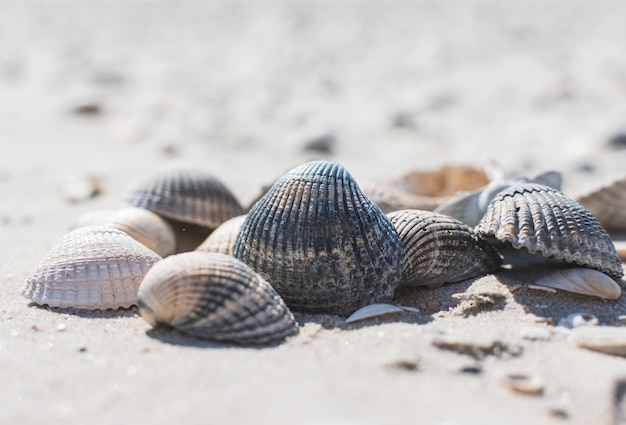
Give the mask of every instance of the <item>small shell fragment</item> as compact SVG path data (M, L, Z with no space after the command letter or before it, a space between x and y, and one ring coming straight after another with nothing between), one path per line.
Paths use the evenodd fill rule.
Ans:
M22 290L22 295L37 304L63 308L71 307L86 310L128 308L136 303L137 289L145 274L161 257L120 230L101 226L85 226L72 231L63 236L31 274Z
M388 304L377 303L365 306L356 311L345 320L345 323L351 323L368 319L395 314L403 313L404 309L400 307L394 305Z
M250 268L238 260L228 255L195 251L171 256L156 264L151 273L147 274L140 286L138 294L138 305L141 316L152 326L165 325L197 337L214 341L248 345L262 345L278 343L299 331L294 317L281 298L269 284Z
M585 326L572 329L569 340L579 347L612 355L626 357L626 327L592 326Z
M567 329L571 329L584 326L599 326L600 323L597 317L589 313L572 313L558 321L558 327L563 327Z
M560 191L550 187L533 183L526 183L517 185L499 192L490 204L484 216L475 229L479 236L495 243L511 244L515 249L524 249L532 254L539 252L544 256L600 271L618 279L623 276L623 269L612 242L606 232L597 220L589 211Z
M601 298L615 300L621 296L621 288L615 281L605 274L595 270L584 268L570 268L557 271L538 279L535 283L540 286L552 288L580 294L593 296Z
M503 377L502 380L503 385L518 393L530 395L540 395L544 392L545 385L543 380L540 376L524 374L520 373L521 374L509 374Z

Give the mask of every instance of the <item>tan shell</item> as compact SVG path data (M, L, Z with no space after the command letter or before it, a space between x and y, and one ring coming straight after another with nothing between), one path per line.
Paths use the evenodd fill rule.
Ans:
M209 235L209 236L201 245L196 248L197 251L212 252L216 252L231 255L233 246L236 238L246 218L246 214L231 218L223 223Z
M138 294L138 305L141 316L152 326L165 325L195 336L213 341L252 345L271 344L279 342L296 333L298 329L293 315L273 288L249 267L233 257L218 253L196 252L189 252L168 257L155 265L142 282Z
M98 225L116 228L123 231L128 234L136 240L163 257L173 254L176 250L176 238L173 230L167 221L156 214L143 208L129 207L116 210L106 210L89 212L80 216L71 226L71 230L88 225Z
M584 326L572 329L570 335L570 340L579 347L612 355L626 357L626 327L594 326Z
M403 245L404 254L402 280L402 285L408 286L431 285L456 282L493 272L501 265L501 259L495 250L486 242L478 238L472 228L453 218L445 215L423 210L400 210L387 214L398 233Z
M279 179L261 199L250 210L233 247L233 255L254 269L272 285L294 311L335 314L346 317L363 306L388 300L400 282L402 267L402 245L393 225L377 206L364 196L355 180L342 165L326 161L313 161L294 168Z
M605 274L592 269L582 268L572 268L557 271L537 279L536 284L541 286L564 290L565 291L607 299L615 300L621 296L621 288L614 280Z
M626 230L626 175L625 177L584 196L577 198L578 202L590 211L606 229L621 231Z
M101 226L85 226L69 232L61 238L28 278L21 294L37 304L63 308L70 307L81 309L107 309L128 308L136 303L137 289L145 274L161 257L120 230Z
M126 197L126 201L135 206L147 209L170 219L214 229L228 219L243 213L242 207L232 193L220 180L201 170L191 166L181 165L173 165L159 170L150 180L132 190Z
M540 253L545 257L553 258L584 267L593 268L618 279L623 276L622 266L613 244L608 235L594 216L582 206L560 191L543 185L532 183L524 183L499 192L490 204L476 231L480 237L512 245L516 249L525 249L532 254Z

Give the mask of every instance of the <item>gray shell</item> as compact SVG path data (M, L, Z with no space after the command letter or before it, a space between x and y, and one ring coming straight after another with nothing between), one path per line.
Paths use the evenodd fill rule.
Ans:
M196 248L196 251L215 252L231 255L233 246L237 236L246 218L246 215L239 215L241 216L234 217L224 222L209 235L203 243Z
M123 231L128 234L136 240L163 257L173 254L176 249L176 237L172 228L168 222L156 214L143 208L131 207L127 207L117 210L99 210L83 214L71 225L71 230L81 227L91 225L96 225L112 227Z
M578 202L590 211L606 229L613 230L622 231L626 230L626 176L622 179L616 181L611 184L586 195L578 198Z
M85 226L69 232L61 238L28 278L22 290L22 295L38 304L64 308L70 307L89 310L127 308L136 303L137 289L146 273L161 257L120 230L102 226Z
M484 238L494 238L498 241L510 244L516 249L526 248L531 254L540 253L545 257L550 257L570 263L598 270L615 278L623 276L622 266L612 242L606 232L594 216L586 209L560 191L540 184L527 183L514 186L499 193L490 204L485 215L476 228L477 235Z
M250 345L257 345L277 343L298 332L297 324L292 314L275 290L253 270L235 258L223 254L202 252L190 252L171 256L156 264L141 283L138 294L138 305L141 316L152 326L165 325L204 339L221 342Z
M153 178L131 191L126 197L126 201L132 205L150 210L164 217L185 223L189 223L213 229L228 219L243 213L242 207L232 193L220 180L201 170L190 166L176 165L164 168L157 172Z
M456 282L490 273L496 270L501 265L501 259L495 250L486 242L478 238L472 228L453 218L442 214L420 210L401 210L387 214L395 227L403 244L404 254L402 285L407 286L433 285Z
M400 282L402 267L402 244L392 224L377 206L364 196L356 182L343 166L327 161L313 161L292 169L279 179L261 199L250 210L233 248L233 255L252 267L271 283L292 310L316 313L326 313L347 316L361 307L389 299Z

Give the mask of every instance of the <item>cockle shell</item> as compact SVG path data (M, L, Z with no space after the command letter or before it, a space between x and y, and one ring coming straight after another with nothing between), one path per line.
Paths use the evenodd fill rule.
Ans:
M616 180L610 185L600 188L593 192L577 198L578 202L590 211L598 220L604 228L611 230L626 230L626 176L620 180Z
M173 230L168 222L156 214L143 208L132 207L128 207L117 210L106 210L89 212L80 216L71 226L71 230L88 225L98 225L116 228L123 231L128 234L136 240L163 257L173 254L176 249L176 238Z
M402 244L392 224L382 211L363 194L355 180L343 166L329 161L313 161L295 168L283 175L250 210L233 247L233 255L252 267L272 285L292 310L316 313L326 313L347 316L361 307L389 299L400 282L402 267Z
M557 271L542 277L538 279L535 283L541 286L564 290L565 291L607 299L618 299L621 295L621 288L614 280L605 274L592 269L582 268L571 268Z
M239 215L241 216L234 217L224 222L210 234L204 242L196 248L196 251L213 252L217 252L229 255L232 253L232 247L241 228L246 218L246 215Z
M154 266L141 283L138 293L138 305L141 316L152 326L165 325L195 336L214 341L252 345L271 344L279 342L298 331L294 317L281 298L271 286L249 267L233 257L218 253L189 252L168 257Z
M431 285L456 282L475 277L495 271L501 265L501 259L495 250L486 242L478 238L472 228L453 218L445 215L423 210L399 210L387 214L398 233L403 245L404 254L402 278L402 285L408 286Z
M613 244L608 235L594 216L582 206L559 190L535 183L526 183L514 186L498 193L489 206L487 211L475 230L480 237L510 244L516 249L524 248L532 254L538 252L544 256L598 270L615 278L623 277L622 266Z
M69 232L61 238L28 278L22 290L23 295L37 304L63 308L70 307L81 309L107 309L128 308L136 303L137 289L145 274L161 257L120 230L114 228L99 226L85 226Z
M540 174L532 178L521 178L513 180L504 180L494 181L481 188L471 192L460 193L438 206L434 211L451 216L472 227L476 226L487 211L488 206L497 194L501 191L519 183L540 183L560 190L562 182L562 178L560 173L552 171L548 171Z
M217 178L199 169L190 166L178 164L167 167L160 170L148 181L134 189L126 196L126 200L132 205L150 210L164 217L185 223L189 223L213 229L228 219L243 213L242 207L229 189Z

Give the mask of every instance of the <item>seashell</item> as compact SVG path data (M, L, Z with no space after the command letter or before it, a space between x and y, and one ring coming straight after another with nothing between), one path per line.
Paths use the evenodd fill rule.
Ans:
M596 326L585 326L572 329L570 335L570 341L576 345L583 348L608 354L626 357L626 328L622 327Z
M22 290L22 295L38 304L64 308L69 307L92 310L97 309L107 309L128 308L136 303L137 289L146 273L161 257L120 230L102 226L86 226L74 230L63 236L31 274Z
M496 195L501 191L519 183L525 183L529 182L540 183L560 190L562 182L561 174L553 171L549 171L538 175L530 179L526 178L522 178L510 181L494 181L483 187L474 191L467 193L460 193L437 207L433 211L448 215L458 219L469 226L474 227L478 224L486 212L489 205Z
M218 253L198 252L189 252L168 257L154 266L141 283L138 293L138 305L141 316L152 326L165 325L195 336L213 341L252 345L274 344L298 332L297 324L292 314L276 291L252 269L233 257Z
M489 240L512 245L516 249L525 249L532 254L539 252L545 257L553 258L584 267L593 268L616 278L623 276L622 265L616 253L615 248L607 233L589 211L560 191L550 187L534 183L523 183L499 192L490 204L485 215L475 229L478 235Z
M246 218L246 215L242 215L231 218L223 223L211 233L203 243L196 248L197 251L212 252L217 252L229 255L232 253L232 247L239 232Z
M392 212L387 215L398 232L403 245L404 255L402 277L402 285L411 286L432 285L456 282L493 272L501 265L501 259L495 250L486 242L478 238L472 228L453 218L442 214L420 210L401 210Z
M290 308L304 312L337 314L345 317L361 307L389 299L400 282L402 267L402 244L392 224L379 208L362 193L357 183L343 166L327 161L313 161L295 168L283 175L250 210L233 247L233 255L252 267L276 289Z
M592 314L586 313L572 313L558 321L558 326L571 329L583 326L599 326L600 323L598 318Z
M542 394L545 388L544 380L540 376L518 373L505 375L502 379L502 384L516 392L529 395L538 395Z
M163 257L173 254L176 250L176 238L173 230L168 222L156 214L143 208L129 207L116 210L106 210L89 212L80 216L71 226L70 230L89 225L96 225L112 227L123 231L132 237L136 240Z
M557 271L538 279L535 283L540 286L564 290L565 291L607 299L618 299L621 295L621 288L614 280L605 274L592 269L580 268L570 268Z
M626 175L625 177L595 191L586 195L577 198L577 201L591 212L598 220L605 229L614 230L626 230Z
M184 223L195 224L207 228L214 229L228 219L243 213L242 207L228 188L219 180L206 172L190 166L182 165L173 165L160 170L148 181L132 190L126 197L126 201L134 206L144 208L154 212L161 216Z
M359 309L349 316L345 321L345 323L351 323L355 322L388 315L403 313L405 310L401 307L389 304L377 303L365 306Z

